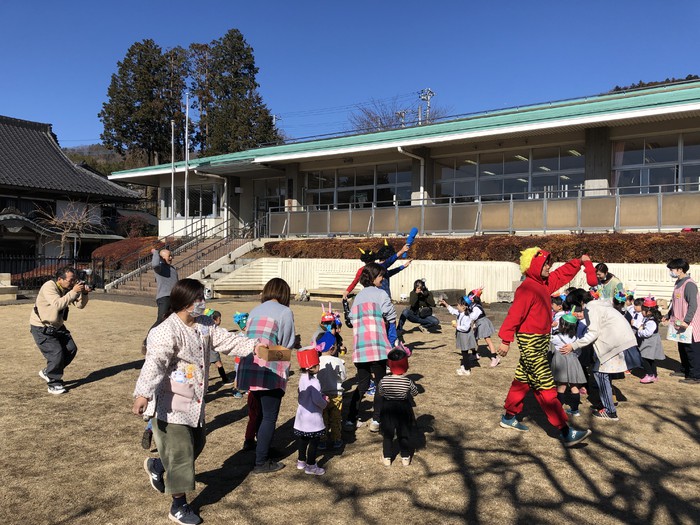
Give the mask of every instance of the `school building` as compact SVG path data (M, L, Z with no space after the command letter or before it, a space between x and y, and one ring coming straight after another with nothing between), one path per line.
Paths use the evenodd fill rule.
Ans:
M676 231L685 227L700 227L700 80L576 99L484 112L456 120L408 128L273 146L182 162L112 173L109 180L159 186L160 204L159 235L183 235L194 228L217 235L224 230L253 227L255 237L404 234L416 225L423 234L539 233L613 231Z

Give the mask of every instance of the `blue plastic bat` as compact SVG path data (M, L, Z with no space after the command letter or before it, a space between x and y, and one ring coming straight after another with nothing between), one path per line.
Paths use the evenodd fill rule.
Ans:
M410 232L405 243L410 247L413 243L418 233L418 228L414 227L410 230ZM409 252L405 252L402 257L403 258L407 258Z

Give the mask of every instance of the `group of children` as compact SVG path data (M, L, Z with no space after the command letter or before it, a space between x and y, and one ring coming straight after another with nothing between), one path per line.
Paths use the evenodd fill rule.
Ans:
M556 383L557 396L562 404L570 407L564 411L570 416L579 417L580 394L586 395L589 383L589 371L594 362L592 349L590 345L570 350L576 341L582 338L588 330L582 306L571 305L571 299L567 302L568 295L575 291L575 288L568 288L565 294L551 297L553 320L552 324L549 357L550 367ZM633 290L625 293L616 293L612 301L613 306L630 324L636 338L638 351L645 374L640 380L643 385L658 382L656 362L665 358L659 332L662 316L656 300L651 296L635 299ZM603 406L594 411L594 416L610 419L618 419L616 411ZM622 378L625 374L613 373L611 379ZM595 290L591 290L592 298L597 299ZM628 366L634 366L634 361L625 363Z

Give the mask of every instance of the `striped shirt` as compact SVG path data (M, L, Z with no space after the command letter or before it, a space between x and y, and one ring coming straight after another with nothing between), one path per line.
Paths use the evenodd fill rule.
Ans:
M378 394L387 400L401 400L408 399L410 395L414 397L418 395L418 390L414 382L408 377L400 375L388 375L381 379L378 388Z

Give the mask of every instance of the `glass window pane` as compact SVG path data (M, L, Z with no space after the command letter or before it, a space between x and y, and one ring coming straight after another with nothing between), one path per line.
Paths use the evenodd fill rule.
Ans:
M474 197L476 193L476 182L474 178L470 180L460 181L456 181L455 184L454 195L457 197Z
M497 179L481 177L479 183L479 192L481 200L487 201L488 200L502 200L502 189L503 179Z
M503 154L481 154L479 161L479 172L481 177L491 177L495 175L503 175Z
M374 166L356 168L356 186L374 186Z
M321 187L321 179L322 175L321 172L309 172L307 176L308 178L308 183L307 187L311 190L318 189ZM255 195L262 195L258 190L259 184L264 184L264 181L255 181ZM260 187L260 191L264 191L264 186Z
M678 158L678 139L677 135L669 135L665 136L647 138L645 141L645 156L644 160L645 164L665 162L677 162Z
M324 170L320 175L319 179L320 181L320 188L335 188L335 170Z
M535 198L542 198L546 196L548 198L556 198L558 194L559 175L533 175L532 180L532 193Z
M396 198L399 205L409 205L411 202L411 189L410 185L404 185L402 186L398 186L396 192Z
M454 168L454 159L439 159L434 161L434 165L435 181L437 183L443 180L450 180L454 178L455 171Z
M376 203L377 207L394 206L394 192L393 188L386 187L384 188L377 188L376 192L377 196L377 200Z
M620 194L629 194L640 193L640 184L641 174L639 169L635 170L621 171L616 172L617 180L616 186L620 189Z
M574 197L578 194L577 190L582 189L585 182L585 172L579 172L577 173L568 173L559 177L560 191L560 198Z
M471 177L475 177L477 173L477 156L473 155L462 158L458 158L456 163L456 167L457 171L456 176L458 178Z
M523 199L527 197L528 189L528 180L525 176L521 178L512 178L504 179L504 198L510 198L512 194L512 199Z
M343 187L343 188L355 186L355 171L354 167L349 169L341 169L337 170L337 185L339 188Z
M397 184L406 183L411 183L413 175L412 169L412 165L409 161L405 163L399 163L397 166L396 180Z
M532 170L533 174L540 173L547 173L553 171L557 171L559 168L559 147L551 147L549 148L536 148L532 150L532 155L533 159L532 166Z
M700 160L700 133L687 133L683 135L683 144L684 142L683 157L684 161L693 160Z
M625 166L643 164L643 153L644 143L643 139L635 139L633 140L615 142L613 146L613 166Z
M576 145L564 146L560 148L560 170L579 169L583 169L585 166L585 150L583 144L578 144Z
M684 191L700 191L700 165L688 165L683 167L683 179L684 183L683 188Z
M444 181L446 182L441 182L435 185L437 189L436 196L437 198L446 197L450 197L454 196L454 181Z
M653 168L648 169L648 176L649 192L655 193L659 191L664 192L671 192L675 191L676 175L677 169L676 166Z
M395 184L396 178L396 164L390 164L388 165L381 165L377 166L377 185L390 184Z
M529 174L529 162L528 151L508 153L504 155L504 174Z
M355 194L354 190L338 190L337 193L337 201L338 205L350 204L355 202Z
M319 203L322 209L326 209L329 206L333 206L334 192L330 192L326 191L327 192L319 192Z

